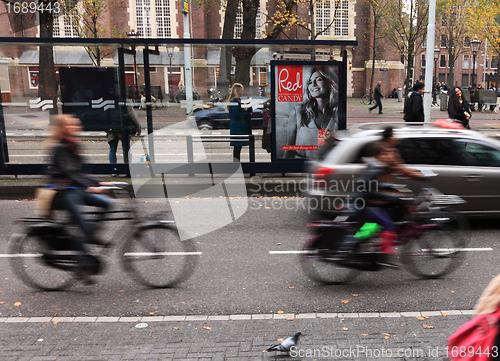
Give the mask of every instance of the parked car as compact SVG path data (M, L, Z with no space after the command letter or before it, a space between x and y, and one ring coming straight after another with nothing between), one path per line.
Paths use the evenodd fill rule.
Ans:
M221 103L221 104L208 110L198 111L193 114L196 121L197 125L200 130L225 129L230 129L230 122L229 113L227 109L227 103ZM268 98L258 97L260 98L251 98L249 100L242 98L242 107L245 108L251 106L253 110L251 119L252 119L252 129L262 128L263 117L262 112L262 106L264 102L268 100Z
M475 131L456 129L446 129L430 124L408 126L394 124L394 135L400 139L398 148L407 166L414 169L430 170L438 175L430 180L430 185L445 194L457 195L467 202L452 206L467 216L500 216L500 142ZM310 163L311 176L309 182L308 194L317 201L311 202L319 213L338 212L341 204L351 189L356 178L365 168L362 158L363 151L368 144L379 140L382 129L389 124L377 123L378 129L365 130L350 136L345 137L330 151L325 154L323 158ZM421 182L402 177L397 177L397 183L404 184L416 193L421 189Z

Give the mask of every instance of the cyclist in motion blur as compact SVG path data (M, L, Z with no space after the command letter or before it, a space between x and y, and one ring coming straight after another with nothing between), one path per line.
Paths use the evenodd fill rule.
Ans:
M396 255L395 244L396 246L397 235L393 219L389 215L383 208L390 208L396 206L400 197L398 192L391 192L389 185L394 184L394 174L401 174L409 177L413 179L427 179L422 173L413 170L404 166L404 162L399 153L396 147L399 141L394 135L392 127L386 127L382 134L382 141L370 144L365 151L365 156L363 159L367 164L367 168L359 180L366 187L373 180L377 180L377 189L374 191L368 188L365 192L354 195L354 199L364 199L368 205L363 211L363 215L366 222L373 222L383 227L380 237L382 241L380 251L383 255L378 263L388 266L402 266ZM346 238L341 249L346 250L350 250L354 245L352 239Z
M76 259L79 265L76 277L83 280L88 284L92 284L91 280L86 272L85 254L87 254L85 243L92 243L107 246L95 237L96 228L93 223L86 220L82 214L80 207L86 205L100 207L107 211L112 205L112 199L104 194L107 190L98 186L112 186L112 183L98 182L82 172L83 159L80 153L79 141L76 137L82 132L82 126L80 120L74 116L65 114L53 116L54 125L52 137L52 146L50 165L47 173L49 177L46 188L50 188L57 191L51 200L51 208L67 210L76 224L80 227L83 235L79 237L72 237L72 248L80 253Z

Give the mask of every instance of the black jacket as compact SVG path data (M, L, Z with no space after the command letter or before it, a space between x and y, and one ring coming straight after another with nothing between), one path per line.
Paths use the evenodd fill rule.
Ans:
M374 99L377 100L381 100L379 99L383 98L383 94L382 94L380 85L377 85L374 90Z
M62 139L54 148L51 157L51 163L48 169L47 173L49 177L49 184L62 187L77 187L84 188L98 186L98 182L82 172L83 164L83 160L78 151L78 143L76 143L67 139Z
M423 100L421 96L418 92L412 91L409 100L408 98L404 107L404 115L403 119L407 122L424 122Z
M449 117L452 119L456 119L464 123L466 122L468 124L469 120L466 119L465 112L466 112L470 115L472 114L468 103L464 98L461 104L458 100L452 99L450 96L450 100L448 108Z

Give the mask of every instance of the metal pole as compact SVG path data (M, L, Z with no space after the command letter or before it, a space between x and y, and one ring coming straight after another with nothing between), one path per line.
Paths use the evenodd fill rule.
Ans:
M153 128L151 97L150 70L149 59L149 49L147 45L143 50L144 66L144 73L145 87L147 124L148 132L148 139L150 162L155 163L154 145Z
M432 87L432 78L434 63L427 61L425 75L424 102L423 100L424 112L424 116L425 122L430 122L431 120ZM436 0L429 0L429 17L427 33L427 40L426 59L434 59L435 35L435 20L436 4Z
M474 85L475 71L475 66L476 56L476 52L473 52L473 69L471 83L471 88L472 90Z
M189 114L191 111L193 100L192 74L191 63L191 52L190 45L184 43L184 54L185 74L185 78L186 100L187 104L186 109L186 114ZM184 39L190 39L189 24L189 14L187 11L183 13L184 36L183 34Z
M0 148L0 165L5 165L6 162L9 162L8 148L7 146L6 131L4 118L3 107L2 101L0 96L0 143L1 141ZM0 90L0 95L1 93L1 88Z

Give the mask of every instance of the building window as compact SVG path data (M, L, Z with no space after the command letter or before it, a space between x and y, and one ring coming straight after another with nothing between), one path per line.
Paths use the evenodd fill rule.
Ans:
M498 57L495 57L491 59L491 69L497 69L498 67Z
M343 0L335 1L333 7L331 0L324 0L326 1L316 2L315 7L315 33L321 36L331 36L333 28L333 36L349 36L349 0Z
M422 55L421 60L421 67L424 68L426 67L426 60L425 55Z
M340 6L336 9L335 20L335 36L348 36L349 24L349 17L348 19L349 11L349 4L348 0L340 0Z
M39 68L37 67L30 67L28 68L29 82L29 88L32 89L38 89L39 79Z
M316 34L320 33L324 36L329 36L330 34L331 11L330 6L330 2L331 1L327 0L316 3L316 18L315 22L316 28Z
M60 16L54 16L53 21L53 37L63 37L67 38L74 37L78 37L77 31L75 27L75 19L71 15L62 13L61 11ZM68 4L70 8L77 6L76 1L70 0Z
M440 45L443 49L444 48L447 46L447 36L445 35L441 35L441 38Z
M158 38L171 38L171 22L169 2L168 0L155 0L156 25L156 34Z
M464 39L464 48L470 48L470 37L466 36Z
M462 68L465 69L469 69L470 67L469 59L469 55L464 55L463 62L463 64Z
M442 68L445 68L446 66L446 56L444 55L440 55L440 62L439 66Z
M151 24L151 5L149 0L136 0L136 16L137 32L139 37L143 38L147 38L151 37L152 33Z

